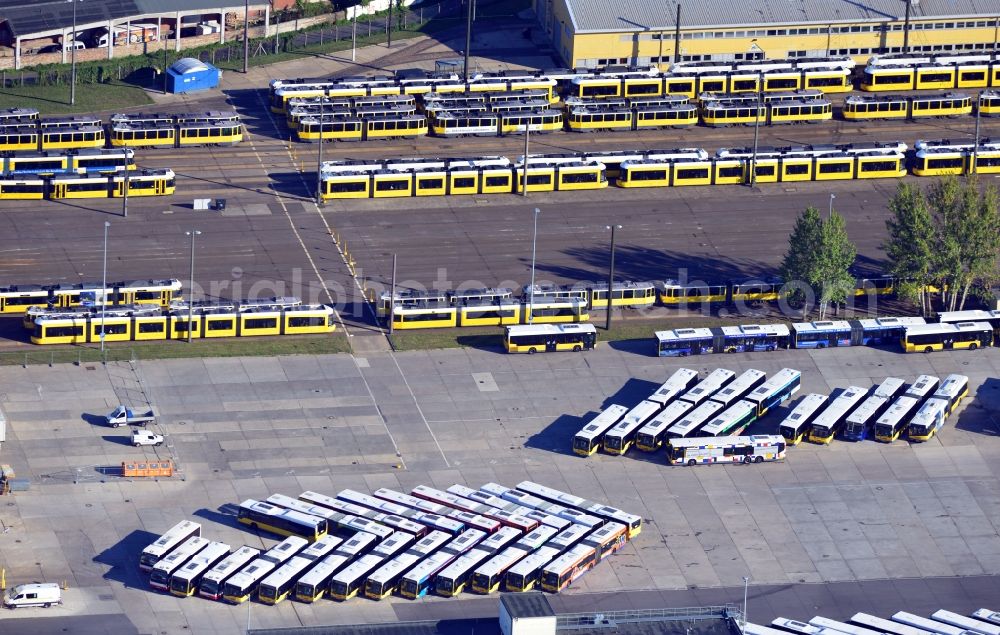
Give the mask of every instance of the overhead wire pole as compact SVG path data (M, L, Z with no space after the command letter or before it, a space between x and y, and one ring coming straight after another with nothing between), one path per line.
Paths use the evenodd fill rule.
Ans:
M356 52L357 48L356 44L357 26L357 4L353 8L352 33L352 62L356 61Z
M322 205L323 201L322 197L323 189L322 171L323 159L323 135L325 108L324 98L321 96L319 104L320 104L319 123L318 127L319 131L317 169L317 174L316 205Z
M758 74L757 88L756 113L754 129L752 155L749 168L750 170L750 187L754 186L756 182L756 172L758 143L762 104L763 82L763 75L760 71Z
M76 40L77 18L77 0L69 0L72 4L72 38L70 46L71 48L71 82L70 105L75 105L76 64ZM113 37L113 34L109 34L109 38Z
M616 229L621 229L622 225L613 225L606 226L606 228L611 230L610 258L609 267L607 302L607 310L605 330L610 331L612 319L612 296L614 277L615 251L615 243Z
M472 16L472 10L473 0L466 0L467 4L467 15L466 42L464 54L464 80L467 84L469 80L469 69L470 57L471 41L472 25L473 21Z
M981 90L978 94L976 109L974 140L974 146L969 169L969 173L973 174L977 172L978 153L980 142L980 125L981 111L983 100L983 93Z
M522 196L527 198L528 186L528 157L529 147L530 125L530 117L527 117L525 124L525 138L522 177Z
M245 75L248 71L249 45L249 0L245 0L244 30L243 37L244 54L243 65L243 72Z
M111 223L106 221L104 223L104 240L103 263L103 269L101 307L101 336L100 334L102 361L105 349L105 309L107 301L107 262L108 234Z
M910 16L911 4L910 0L903 0L905 3L905 10L903 42L903 53L909 53L909 30Z
M190 259L190 273L189 286L188 309L187 336L187 342L192 344L193 302L194 268L194 252L195 236L202 234L199 230L185 231L185 235L191 236Z
M540 212L540 208L534 208L533 217L533 231L532 246L531 269L529 292L528 311L528 324L533 324L533 299L535 288L535 270L536 254L537 232L537 222Z
M387 30L387 48L391 48L392 40L393 14L393 8L394 0L389 0L389 8Z
M397 260L397 256L394 252L392 262L392 272L389 303L390 305L388 319L388 332L390 336L394 334L394 308L395 304L396 282Z
M674 63L680 62L681 52L680 42L681 36L681 5L679 1L676 8L676 14L674 43L675 47L674 52Z
M129 173L127 165L128 161L128 148L126 144L124 149L126 165L124 170L122 171L123 181L122 217L127 219L128 209L128 195L130 186Z

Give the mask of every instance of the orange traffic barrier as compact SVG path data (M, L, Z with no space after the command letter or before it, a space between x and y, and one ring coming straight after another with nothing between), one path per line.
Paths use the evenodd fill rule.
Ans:
M122 476L129 477L155 477L162 476L169 477L173 475L173 465L171 460L161 460L152 462L145 461L141 462L124 462L121 464Z

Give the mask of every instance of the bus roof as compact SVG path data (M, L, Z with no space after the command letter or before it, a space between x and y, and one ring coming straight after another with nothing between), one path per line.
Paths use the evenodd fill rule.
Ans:
M444 569L438 575L446 578L453 579L477 566L492 555L490 552L479 548L475 548L460 556L454 560Z
M701 433L707 436L716 436L725 432L736 422L748 416L756 413L756 405L749 401L745 400L740 400L730 406L713 418L701 429Z
M846 421L852 423L860 423L858 424L868 423L875 416L888 400L884 397L876 396L869 396L869 397L849 415Z
M838 321L817 321L801 323L796 323L792 324L792 330L798 333L820 333L833 332L850 331L851 327L849 322L844 320Z
M674 423L695 406L691 403L686 401L678 400L669 404L659 413L650 420L639 432L655 433L669 426Z
M682 437L688 434L705 422L711 417L724 408L721 403L714 401L706 401L686 414L680 421L674 424L668 429L668 433Z
M648 400L664 405L675 398L682 392L688 389L698 379L698 371L686 368L680 368L672 374L670 378L649 396Z
M911 425L924 426L929 426L933 424L937 416L947 412L949 405L947 400L935 397L932 397L925 402L913 417L911 421Z
M350 556L338 554L334 554L326 557L304 574L299 580L299 584L314 585L321 584L329 579L335 572L339 570L346 564L351 561Z
M624 406L616 404L612 404L603 410L579 431L576 436L591 439L602 434L615 425L628 412L628 408Z
M407 572L403 577L407 579L419 581L438 572L454 559L454 555L444 552L438 552L427 557Z
M325 556L336 549L341 544L342 539L333 535L329 534L322 537L302 551L299 555L310 560L316 560Z
M887 425L896 425L905 417L911 414L918 403L917 398L907 395L903 395L895 400L882 414L876 421L876 424Z
M988 322L951 322L949 323L920 324L906 327L905 332L907 336L916 335L957 332L982 331L992 331L992 328Z
M385 563L369 576L369 580L379 583L383 583L397 576L406 571L426 557L426 556L407 552L400 555Z
M691 401L697 403L714 393L731 381L736 375L734 371L720 368L713 371L706 378L702 380L694 387L679 397L680 399Z
M773 375L752 391L747 397L750 401L757 402L765 399L788 384L801 378L801 372L795 369L787 368L783 368Z
M937 398L954 399L968 387L969 379L967 376L958 374L951 374L944 379L933 396Z
M512 566L507 573L524 576L531 573L539 569L549 563L559 555L561 550L553 547L543 546Z
M936 390L940 382L939 377L928 375L920 375L908 389L905 394L911 396L918 398L923 398L932 393Z
M335 574L332 579L333 581L348 582L354 581L361 577L366 575L382 562L385 559L375 554L368 554L356 560L346 567Z
M733 337L762 335L785 336L789 336L789 330L787 326L783 324L764 324L760 325L750 324L741 325L725 326L721 327L721 331L725 337Z
M727 403L731 396L747 392L752 385L767 377L765 372L755 369L748 369L741 374L710 398Z
M177 569L193 556L198 553L210 543L208 539L198 536L194 536L186 540L170 553L164 557L153 566L154 570L163 571L168 574Z
M652 401L644 400L630 410L622 419L622 420L609 430L607 434L623 434L638 427L647 421L660 410L661 405Z
M749 436L694 437L688 438L680 438L671 440L670 445L676 448L698 448L703 447L707 448L718 447L723 447L740 444L750 444L762 446L775 445L786 442L781 435L751 435Z
M244 546L231 554L206 573L205 577L211 580L219 581L237 572L242 567L252 560L258 557L261 552L257 549L248 546Z
M957 311L943 312L939 314L939 320L943 323L979 321L988 321L992 319L1000 319L1000 310L965 310Z
M660 342L682 340L689 340L712 339L713 334L710 328L683 328L663 331L656 331L655 336Z
M408 552L423 556L427 556L446 543L451 539L450 535L443 531L435 530L430 532L409 548Z
M289 560L289 561L270 573L267 577L262 580L261 584L269 586L278 587L295 578L314 563L311 560L297 556Z
M262 579L277 566L272 562L261 558L257 558L243 569L229 579L226 583L242 587Z
M227 544L213 541L207 545L192 558L182 566L180 570L176 571L174 575L182 578L189 579L201 574L230 552L230 546Z
M515 546L511 546L493 557L484 564L477 568L476 573L491 577L508 568L514 563L518 561L530 553L528 550Z
M543 571L550 571L560 573L590 553L596 550L590 545L581 544L575 546L571 549L550 562L543 568Z
M919 317L904 316L902 317L893 317L871 318L863 319L859 320L863 330L869 330L879 328L897 328L917 325L926 324L926 319Z
M308 545L309 541L304 538L297 536L289 536L262 555L261 558L269 560L278 563L285 561L291 556L300 551Z
M596 333L596 329L594 325L590 324L545 324L533 325L514 325L506 327L508 337L515 336L546 335L574 333ZM550 302L535 302L536 307L544 304L553 304Z
M905 383L903 379L894 377L886 377L876 388L871 395L881 397L887 399L891 399L897 396L902 391L905 386Z

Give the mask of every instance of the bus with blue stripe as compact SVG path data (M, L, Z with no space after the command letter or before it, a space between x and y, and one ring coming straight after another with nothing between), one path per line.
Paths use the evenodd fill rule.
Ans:
M848 346L852 345L852 328L850 322L841 320L842 321L818 321L792 324L792 341L795 348L802 349L821 349L831 347Z
M443 550L426 558L403 576L399 583L399 590L401 595L410 599L416 599L427 594L433 586L434 577L457 557L453 554Z
M791 398L801 388L801 371L789 368L783 368L747 395L745 399L755 405L758 418L762 417L772 408Z
M698 436L715 437L740 434L752 423L757 419L756 406L749 401L741 400L726 409L713 418L699 430Z

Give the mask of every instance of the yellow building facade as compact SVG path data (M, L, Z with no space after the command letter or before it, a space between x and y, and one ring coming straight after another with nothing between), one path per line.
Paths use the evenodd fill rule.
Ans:
M863 3L852 0L704 0L680 3L680 29L676 28L678 0L534 0L538 19L566 66L590 68L612 64L643 65L659 64L664 70L678 52L680 61L728 61L745 59L841 56L850 55L861 65L873 54L905 52L920 53L941 53L996 48L1000 29L1000 2L983 4L970 0L911 0L908 30L905 0L873 0ZM989 13L982 13L982 6L988 7Z

